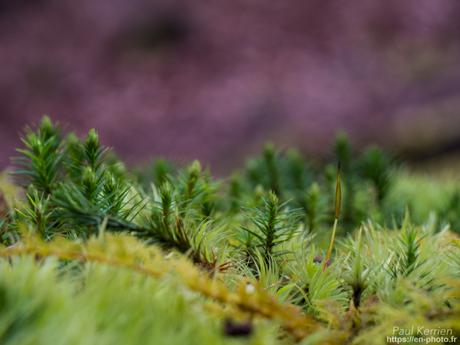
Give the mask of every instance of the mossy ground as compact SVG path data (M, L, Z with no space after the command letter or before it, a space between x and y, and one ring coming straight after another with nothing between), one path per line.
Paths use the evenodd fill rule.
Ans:
M460 182L454 178L438 179L411 173L379 148L370 148L361 153L355 152L344 135L339 136L333 149L336 157L331 162L321 164L307 160L294 150L280 152L268 144L260 157L249 160L244 168L224 179L216 179L197 162L179 169L167 161L157 160L147 168L130 170L100 143L94 129L82 141L73 135L64 136L59 126L45 118L38 127L26 131L14 173L2 175L0 213L2 246L0 252L0 343L8 344L387 344L396 327L403 329L420 326L429 329L446 329L458 338L460 331ZM334 219L338 220L335 241L331 241Z

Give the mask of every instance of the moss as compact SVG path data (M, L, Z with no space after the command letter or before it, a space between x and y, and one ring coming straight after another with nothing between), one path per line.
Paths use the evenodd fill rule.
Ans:
M460 242L457 235L445 225L452 224L458 230L458 181L443 182L409 174L386 153L376 147L356 156L345 136L339 136L335 147L336 157L342 168L337 175L334 160L323 165L303 159L296 151L279 151L269 144L260 157L252 158L246 167L228 179L217 179L197 161L181 169L161 159L141 173L133 173L102 145L94 129L82 140L73 135L64 136L60 128L47 118L36 128L27 130L14 175L16 184L3 177L0 183L3 199L0 226L3 245L0 249L0 342L7 344L276 344L385 344L395 325L403 329L415 324L428 328L442 327L459 333Z

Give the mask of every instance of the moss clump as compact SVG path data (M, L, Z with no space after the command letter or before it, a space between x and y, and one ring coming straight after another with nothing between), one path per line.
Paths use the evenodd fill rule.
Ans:
M82 140L72 134L66 135L46 117L37 128L27 130L16 163L13 184L3 177L1 181L0 226L2 246L0 250L0 340L6 344L194 344L246 343L261 344L287 344L299 342L306 344L387 344L395 326L401 329L415 326L459 332L460 242L454 231L459 223L457 184L427 181L420 177L411 177L382 150L374 147L356 155L345 136L339 136L335 145L336 160L323 164L305 161L295 150L280 153L272 144L228 180L215 179L198 161L180 169L165 160L156 160L152 167L132 172L102 145L94 129ZM341 168L337 174L336 161L340 161Z

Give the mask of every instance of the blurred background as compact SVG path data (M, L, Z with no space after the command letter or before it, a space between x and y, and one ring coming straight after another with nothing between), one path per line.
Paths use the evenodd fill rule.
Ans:
M336 132L341 129L348 132L356 148L376 142L414 162L430 162L458 157L460 148L460 2L455 0L355 0L301 0L279 1L245 0L183 1L159 0L0 0L0 168L5 168L19 143L18 135L27 124L37 123L44 113L82 135L92 126L98 129L103 141L131 164L140 164L158 155L180 161L199 159L211 165L214 172L223 173L259 149L265 141L271 140L283 147L295 146L310 156L320 158L328 153Z

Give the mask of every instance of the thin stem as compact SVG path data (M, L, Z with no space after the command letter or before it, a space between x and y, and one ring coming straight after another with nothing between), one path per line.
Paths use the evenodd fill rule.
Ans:
M328 249L326 256L323 263L323 271L325 270L327 266L331 256L336 233L338 222L338 218L335 218L333 228L332 234Z

